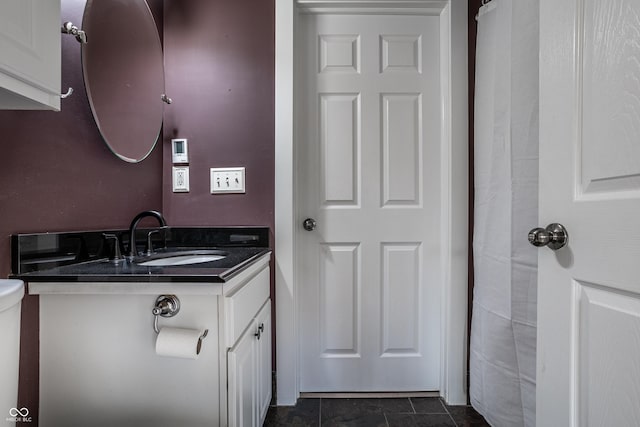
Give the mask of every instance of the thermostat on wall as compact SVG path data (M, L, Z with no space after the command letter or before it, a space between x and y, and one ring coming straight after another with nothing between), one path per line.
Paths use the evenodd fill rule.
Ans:
M184 163L188 163L188 152L187 139L172 139L172 162L175 164Z

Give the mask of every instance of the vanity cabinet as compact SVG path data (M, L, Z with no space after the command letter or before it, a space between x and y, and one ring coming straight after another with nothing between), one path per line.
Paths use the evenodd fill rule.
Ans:
M271 300L268 300L256 319L256 325L261 332L257 347L257 370L258 386L257 384L258 398L257 405L259 418L258 427L263 424L272 399L272 345Z
M272 390L271 385L271 301L267 300L263 307L233 347L228 351L228 368L229 426L261 426L264 422L271 399Z
M161 281L148 283L92 282L29 282L29 293L39 295L40 319L40 394L39 423L40 427L87 426L150 427L160 425L178 425L188 427L234 426L241 427L262 425L271 399L271 316L269 252L223 283ZM177 295L181 308L175 317L158 319L159 327L209 329L196 360L156 355L152 309L157 297L163 294Z
M0 4L0 72L0 109L25 110L60 110L61 54L61 0L2 0Z
M253 279L251 287L246 286L226 295L224 305L227 329L228 392L228 418L230 427L262 426L271 398L271 301L269 297L270 272L266 268Z

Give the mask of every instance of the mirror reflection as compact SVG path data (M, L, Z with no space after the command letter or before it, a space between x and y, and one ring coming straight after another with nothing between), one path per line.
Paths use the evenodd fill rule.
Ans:
M86 33L88 42L82 45L82 61L85 86L95 121L104 140L114 154L127 162L140 162L150 154L160 136L164 105L162 98L164 91L164 78L162 46L151 10L145 0L87 0L84 12L82 28Z

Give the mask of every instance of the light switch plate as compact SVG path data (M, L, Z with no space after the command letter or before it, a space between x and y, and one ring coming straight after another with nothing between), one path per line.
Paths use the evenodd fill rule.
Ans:
M233 167L229 168L210 168L210 182L211 194L245 193L245 167Z
M173 192L189 192L189 166L181 166L179 167L172 167L172 180Z

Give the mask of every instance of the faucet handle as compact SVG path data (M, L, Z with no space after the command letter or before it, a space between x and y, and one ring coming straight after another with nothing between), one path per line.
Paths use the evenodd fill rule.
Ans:
M109 233L102 233L105 240L114 240L114 249L112 253L114 255L109 259L111 262L118 263L123 262L124 258L121 252L119 239L117 235Z
M148 256L152 254L154 252L152 244L152 236L153 234L157 234L161 231L158 229L154 229L156 230L152 230L147 233L147 242L146 246L145 253Z

